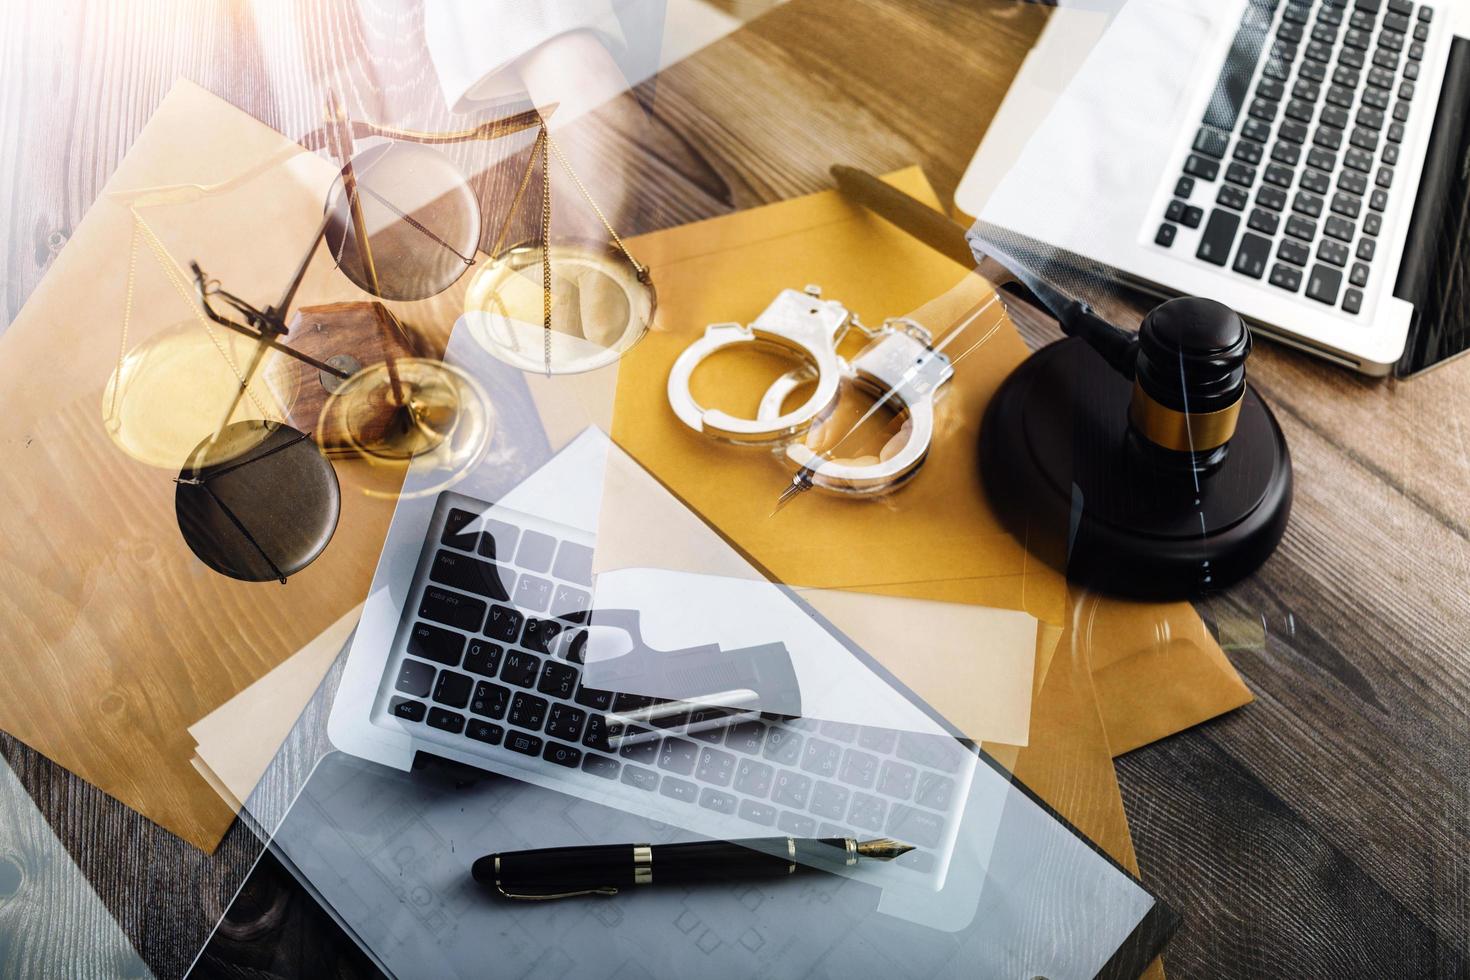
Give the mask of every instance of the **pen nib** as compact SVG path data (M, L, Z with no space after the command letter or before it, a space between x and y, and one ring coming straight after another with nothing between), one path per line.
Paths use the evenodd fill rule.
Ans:
M856 846L858 854L865 857L886 861L900 856L914 849L914 846L902 843L889 838L879 838L873 840L858 842Z
M793 498L811 488L813 484L810 470L803 466L793 477L791 483L780 495L770 516L774 516Z

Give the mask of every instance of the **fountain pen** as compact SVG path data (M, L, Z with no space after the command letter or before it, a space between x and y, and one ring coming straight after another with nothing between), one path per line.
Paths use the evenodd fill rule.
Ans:
M787 836L733 841L714 841L657 845L643 844L599 845L539 849L492 854L477 859L472 866L472 878L509 899L544 900L586 895L616 895L620 888L641 885L740 880L792 875L799 867L817 870L856 866L861 858L888 861L914 848L886 837L862 842L849 838L800 839Z

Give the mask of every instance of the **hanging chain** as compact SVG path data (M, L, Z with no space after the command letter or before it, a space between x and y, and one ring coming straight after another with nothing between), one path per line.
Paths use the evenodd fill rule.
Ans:
M552 331L552 284L550 258L550 242L552 218L552 204L549 149L550 141L549 130L543 125L538 136L542 173L542 183L543 199L541 237L542 261L544 359L545 374L549 378L552 373L551 361Z
M552 141L548 132L547 140L561 165L583 197L599 219L615 244L633 266L640 281L647 282L648 274L646 268L637 261L571 166L556 143Z

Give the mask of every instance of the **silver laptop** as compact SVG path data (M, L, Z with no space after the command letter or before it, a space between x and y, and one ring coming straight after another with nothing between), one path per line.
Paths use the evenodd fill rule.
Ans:
M1057 77L1066 79L1043 121L989 186L976 176L998 152L989 138L957 194L956 205L981 219L972 235L977 247L1012 236L1101 263L1151 292L1208 296L1234 307L1260 332L1368 374L1414 373L1470 349L1470 337L1456 313L1466 176L1461 173L1465 104L1470 95L1461 1L1445 0L1131 0L1107 12L1099 33L1097 10L1060 10L1048 30L1094 32L1084 60L1076 61L1077 44L1039 44L1012 95L1023 99Z

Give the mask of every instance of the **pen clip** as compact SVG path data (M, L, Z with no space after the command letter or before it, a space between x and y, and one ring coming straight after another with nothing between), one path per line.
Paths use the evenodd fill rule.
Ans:
M611 896L618 894L618 888L611 886L604 886L588 889L556 893L534 894L516 894L508 892L497 882L495 886L497 891L505 898L524 901L540 901L591 895Z

